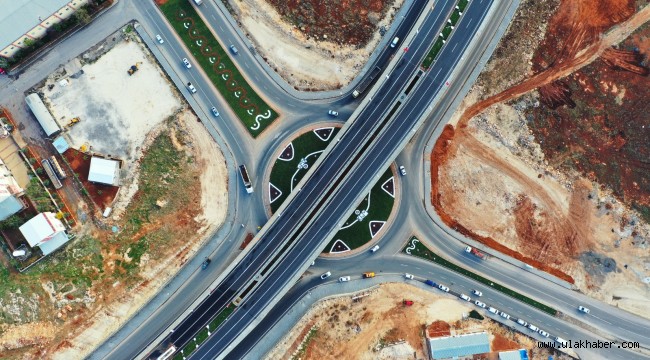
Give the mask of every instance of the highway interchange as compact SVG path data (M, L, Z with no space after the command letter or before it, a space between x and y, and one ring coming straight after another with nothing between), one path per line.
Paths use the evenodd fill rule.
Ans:
M313 215L312 223L305 223L303 231L294 241L306 243L290 249L283 267L271 270L264 278L272 281L260 284L249 296L255 299L249 303L245 301L222 328L223 332L211 338L192 358L210 359L229 346L233 357L244 358L260 337L268 332L283 312L281 307L266 307L268 301L287 288L282 304L292 304L315 287L324 284L317 276L306 276L290 287L304 271L348 209L371 183L375 173L379 173L397 156L398 163L407 165L410 174L401 181L402 201L393 224L379 242L381 249L375 254L366 253L345 259L329 260L319 259L310 271L317 275L330 269L336 278L342 275L354 276L351 284L328 284L345 292L347 286L357 286L360 273L371 269L381 275L361 283L370 285L406 272L447 284L453 291L469 293L469 289L480 288L484 293L484 301L513 315L519 316L564 339L609 339L637 341L646 349L650 347L647 321L544 280L534 274L495 259L481 262L464 254L457 235L439 223L421 204L428 199L423 183L427 178L423 148L453 110L452 103L462 91L464 80L456 76L449 87L445 87L455 68L464 75L476 68L482 50L466 48L491 5L503 13L510 2L502 1L474 0L459 26L468 28L454 35L437 65L421 79L395 115L400 121L388 122L387 128L377 134L380 144L392 143L393 147L368 145L367 156L360 156L363 165L354 166L332 194L326 211ZM244 193L234 171L230 176L230 227L219 232L212 248L215 266L203 272L197 271L156 310L130 333L104 345L92 358L122 359L135 357L176 319L218 277L227 282L218 285L223 296L214 303L221 308L235 296L225 289L237 289L250 279L243 276L229 279L223 274L244 234L267 221L262 195L264 173L271 156L285 137L316 118L324 118L328 108L336 108L344 120L355 112L356 120L330 154L291 204L280 210L283 215L271 225L265 226L263 239L249 253L263 254L244 260L251 269L259 268L280 242L292 232L298 216L309 213L308 205L328 188L326 184L357 149L356 145L385 116L417 69L419 61L444 19L440 16L450 1L436 2L436 9L425 9L430 14L410 43L405 62L397 67L397 59L392 60L393 68L367 103L354 102L348 94L328 94L325 99L306 100L291 92L282 90L268 68L255 59L252 53L242 50L236 61L251 82L263 92L286 118L274 133L253 141L198 69L189 72L176 60L186 56L187 52L151 1L121 0L88 28L72 36L84 41L64 41L56 57L44 57L37 72L29 68L16 79L0 78L0 96L12 97L13 91L28 88L54 69L63 58L75 56L100 40L127 18L137 19L148 35L161 34L166 41L158 50L159 60L172 79L180 85L189 80L199 88L199 94L192 96L179 87L225 150L231 170L238 163L246 163L252 171L257 191L252 197ZM547 315L448 270L399 253L409 235L414 232L421 234L419 238L441 255L551 306L593 328L595 332ZM235 43L241 49L249 48L227 20L227 16L214 3L206 1L201 10L205 17L221 25L215 29L223 44ZM577 353L586 358L600 357L627 359L645 357L639 353L617 349L607 352L586 349ZM241 329L231 324L250 320L268 311L267 318L235 347L233 342ZM428 120L398 157L399 150L409 141L420 115L434 105ZM494 33L502 18L492 16L482 31L478 35ZM212 104L220 108L223 119L213 120L207 112ZM579 303L592 308L592 314L580 316L575 309ZM383 45L375 61L386 62L391 55ZM445 93L433 105L430 100L441 90ZM62 56L65 47L72 49ZM191 266L201 262L198 258Z

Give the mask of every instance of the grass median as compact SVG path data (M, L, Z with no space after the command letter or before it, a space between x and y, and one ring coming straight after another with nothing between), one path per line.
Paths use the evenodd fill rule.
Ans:
M492 288L509 296L525 303L553 316L557 315L557 310L499 284L461 267L448 261L431 251L416 238L412 237L402 251L407 254L425 259L433 262L470 278Z
M194 339L187 343L185 347L181 350L174 356L174 360L182 360L196 350L201 344L207 340L210 334L207 328L205 328L200 331L196 333ZM234 305L230 304L230 305L222 310L210 323L209 327L210 331L213 331L219 327L232 313L235 309Z
M228 52L220 44L188 0L169 0L159 5L162 12L186 45L190 50L195 60L204 70L212 82L233 110L252 136L256 137L278 117L277 113L254 91L231 60Z

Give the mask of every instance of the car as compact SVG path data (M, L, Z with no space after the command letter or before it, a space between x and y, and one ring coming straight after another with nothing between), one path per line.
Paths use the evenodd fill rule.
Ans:
M329 110L328 113L331 116L336 117L340 114L337 111L333 110Z
M477 296L480 297L483 295L481 291L476 290L472 290L472 293Z
M399 41L399 37L395 37L392 42L391 41L390 47L393 48L396 46Z
M351 277L349 276L343 276L339 278L339 282L346 282L350 281Z
M404 275L406 279L410 279L413 280L414 278L414 276L412 274L406 273Z
M212 108L211 106L211 111L214 116L217 117L219 116L219 113L217 109L215 109L217 108L213 106Z
M482 302L481 302L478 300L477 300L473 303L477 306L482 307L480 308L485 308L486 306L486 304Z
M229 47L231 51L234 55L237 55L238 54L238 50L234 45L230 45Z
M201 268L202 266L202 270L206 269L209 265L211 263L211 259L207 258L206 258L204 262L203 261Z
M191 82L188 82L187 85L188 90L192 93L196 93L197 91L195 87L193 86Z
M313 261L312 262L310 266L314 266L315 264L315 260Z
M367 272L362 274L363 278L371 278L375 277L375 273L373 272Z
M538 328L534 325L532 324L530 324L526 327L529 327L527 328L533 331L537 331L540 329Z
M528 324L527 322L521 319L517 319L517 321L516 322L521 325L526 327Z
M327 273L323 273L320 277L321 279L325 279L331 276L331 272L329 271L325 272Z
M405 175L407 174L404 166L399 166L399 170L401 175L403 176L407 176Z
M494 314L498 314L499 311L495 308L490 306L488 309L488 311Z
M158 33L155 37L157 41L161 44L165 43L164 42L164 41L160 35Z
M373 252L375 252L380 248L379 245L375 245L372 249L371 247L371 252L375 253Z
M437 286L437 284L431 280L426 280L425 283L426 284L430 286L435 287Z
M445 292L449 292L449 288L441 284L440 285L439 283L438 288L441 290Z
M506 319L510 319L510 315L502 311L498 314L502 317Z
M464 294L460 294L460 298L466 301L470 302L471 300L472 299L468 296Z
M590 313L590 309L583 306L578 306L578 310L586 314L589 314Z
M548 338L549 337L549 333L548 333L545 331L540 329L539 328L538 333L541 335Z
M192 66L187 58L183 58L182 61L186 68L188 69L192 68Z
M470 253L471 253L472 247L470 246L466 246L465 251L465 252Z

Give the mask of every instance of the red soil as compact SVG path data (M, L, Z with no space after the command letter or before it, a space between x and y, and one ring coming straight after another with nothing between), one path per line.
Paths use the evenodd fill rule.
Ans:
M65 157L73 171L78 177L88 192L92 200L98 208L102 211L107 207L110 207L117 194L119 187L94 183L88 181L88 175L90 167L91 156L83 153L75 149L71 148L61 155Z
M522 347L516 342L511 340L500 334L496 333L492 335L495 336L494 337L491 343L491 348L492 352L503 351L513 350L517 350Z
M451 328L449 324L444 321L441 320L437 320L427 327L427 331L428 337L432 338L445 336L449 336L451 335L450 328Z

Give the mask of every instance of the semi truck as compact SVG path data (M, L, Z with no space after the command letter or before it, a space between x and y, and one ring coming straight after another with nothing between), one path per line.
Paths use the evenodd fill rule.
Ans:
M366 90L367 88L377 76L381 71L381 67L375 66L370 72L369 74L359 85L353 92L352 94L353 98L356 98Z
M483 260L484 260L488 257L486 255L475 248L471 247L472 246L468 246L465 248L465 252L472 254Z
M248 172L245 165L241 164L239 167L240 174L244 184L247 193L253 193L253 189Z

